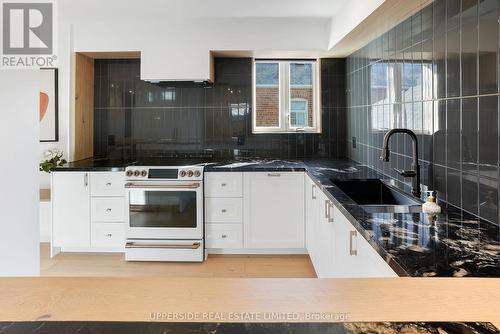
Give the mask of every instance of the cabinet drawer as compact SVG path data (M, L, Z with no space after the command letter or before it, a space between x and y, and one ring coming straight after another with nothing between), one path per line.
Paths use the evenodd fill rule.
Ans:
M124 172L91 172L90 175L90 182L91 196L125 196L124 179Z
M241 172L214 172L210 173L205 173L205 197L242 197L242 190L243 178Z
M91 223L91 247L116 248L123 248L125 245L125 228L124 223Z
M112 197L108 198L91 198L91 220L98 222L121 222L125 220L125 199L121 197Z
M243 238L242 225L234 224L206 224L206 248L243 248Z
M242 210L243 202L242 198L205 198L205 218L207 223L242 223Z

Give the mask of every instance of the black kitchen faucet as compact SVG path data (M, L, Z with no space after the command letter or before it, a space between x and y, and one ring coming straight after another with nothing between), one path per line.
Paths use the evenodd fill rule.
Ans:
M389 140L392 135L396 133L403 133L407 134L412 138L413 144L413 155L412 170L401 170L395 169L398 173L404 177L412 177L412 194L416 197L420 198L421 193L420 186L420 169L418 163L418 141L416 136L414 132L408 129L401 128L397 128L389 131L385 135L383 141L382 153L380 159L384 161L389 161L390 152L389 147Z

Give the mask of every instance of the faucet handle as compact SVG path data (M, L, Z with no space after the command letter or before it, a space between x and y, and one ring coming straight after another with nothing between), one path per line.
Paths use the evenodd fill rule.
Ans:
M404 177L414 177L416 176L416 172L411 170L399 170L395 168L393 169L399 174Z

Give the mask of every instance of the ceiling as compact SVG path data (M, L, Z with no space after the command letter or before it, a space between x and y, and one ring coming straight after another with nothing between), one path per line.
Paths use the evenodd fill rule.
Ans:
M264 18L277 17L333 17L350 0L145 0L137 1L115 0L87 0L83 1L63 0L58 3L64 15L72 14L79 17L91 17L95 19L106 18L106 19L119 18L141 19L142 18L153 19L176 18L210 18L221 17L225 18L238 17Z

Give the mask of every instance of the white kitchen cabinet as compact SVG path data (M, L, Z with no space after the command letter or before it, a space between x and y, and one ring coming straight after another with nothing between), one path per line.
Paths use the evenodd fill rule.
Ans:
M90 196L89 173L85 172L51 172L52 182L52 247L90 247Z
M244 247L253 249L264 248L270 249L277 248L305 248L305 243L304 176L303 172L248 172L243 174L244 213L243 218L244 232Z
M318 218L316 221L316 225L314 229L315 235L314 239L315 245L314 250L315 254L313 263L318 277L321 278L325 278L332 277L335 268L334 239L334 219L332 215L332 210L333 204L321 190L317 195L318 205Z
M115 197L121 197L125 196L125 192L124 183L125 176L124 172L91 172L90 175L91 196L102 197L114 196Z
M243 193L243 172L209 172L204 174L205 195L206 197L227 198L233 198L242 197Z
M335 266L332 277L396 277L397 275L369 243L356 229L342 213L335 207L333 211L334 219L334 240Z
M317 245L316 240L317 234L316 230L319 223L319 212L318 187L310 177L305 173L305 209L306 213L305 217L306 231L306 247L313 265L318 263L318 258Z
M242 198L205 198L205 219L206 223L242 223L243 207L243 202Z
M206 244L207 248L228 249L239 249L243 248L243 239L242 224L206 224Z
M126 208L125 201L123 197L91 197L91 221L96 222L125 222Z
M91 244L93 248L112 250L123 251L126 239L125 234L125 228L124 223L120 223L92 222L91 225Z

